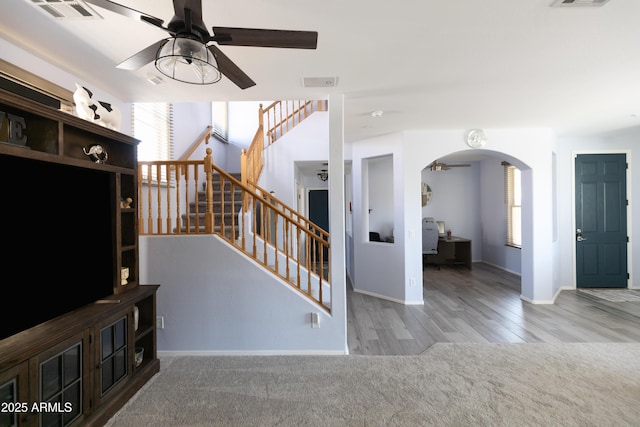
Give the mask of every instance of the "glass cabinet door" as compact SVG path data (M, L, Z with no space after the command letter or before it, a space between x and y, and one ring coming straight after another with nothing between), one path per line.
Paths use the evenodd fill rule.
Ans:
M18 413L14 410L9 408L15 407L19 402L17 396L17 378L11 378L11 379L1 384L0 385L0 405L2 405L3 409L0 413L0 426L13 427L18 426L17 415Z
M128 349L127 330L127 318L123 317L115 322L100 330L100 346L101 394L103 395L107 392L117 383L127 375L127 353Z
M83 348L83 342L79 341L59 353L40 363L39 392L41 399L38 404L42 406L40 413L40 426L47 427L68 426L82 414L82 378L83 366L82 362Z
M28 362L23 362L13 367L0 372L0 405L2 405L2 410L0 410L0 427L11 427L29 425L30 414L29 387L29 380L28 376L29 368Z

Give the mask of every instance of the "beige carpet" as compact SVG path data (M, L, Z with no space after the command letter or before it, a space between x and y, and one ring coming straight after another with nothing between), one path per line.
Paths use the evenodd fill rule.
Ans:
M176 356L161 357L161 370L107 425L111 427L128 426L420 426L640 426L640 343L576 344L458 344L438 343L419 356Z

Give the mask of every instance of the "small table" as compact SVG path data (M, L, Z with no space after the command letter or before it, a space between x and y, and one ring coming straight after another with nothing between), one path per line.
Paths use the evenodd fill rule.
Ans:
M426 264L447 265L463 265L469 269L472 269L472 261L471 240L459 237L453 236L450 238L440 237L438 241L438 253L433 255L426 255Z

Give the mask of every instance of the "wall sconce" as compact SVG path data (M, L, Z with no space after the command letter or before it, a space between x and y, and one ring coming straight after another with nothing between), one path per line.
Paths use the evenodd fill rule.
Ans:
M328 179L328 171L326 170L321 170L321 171L317 173L317 176L321 181L326 182Z

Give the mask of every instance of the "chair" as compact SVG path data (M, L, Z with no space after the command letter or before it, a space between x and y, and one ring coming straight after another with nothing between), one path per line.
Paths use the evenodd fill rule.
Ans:
M438 253L439 228L433 217L425 217L422 221L422 244L423 266L427 266L429 256L437 255Z
M377 232L369 232L369 241L374 242L382 242L382 240L380 234Z

